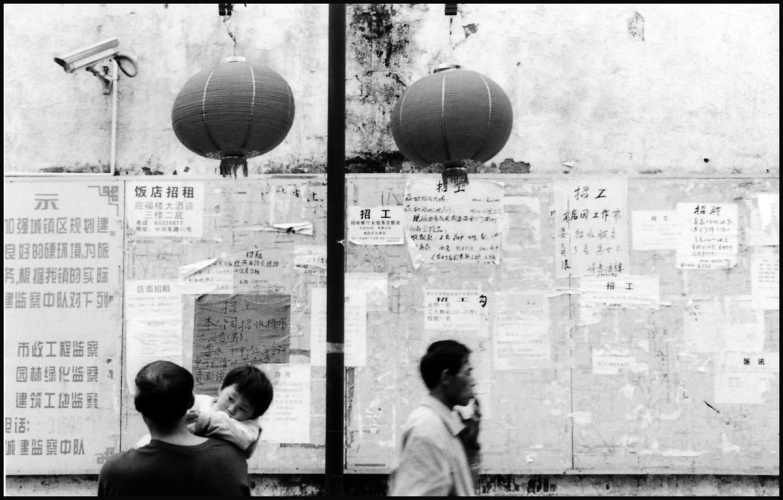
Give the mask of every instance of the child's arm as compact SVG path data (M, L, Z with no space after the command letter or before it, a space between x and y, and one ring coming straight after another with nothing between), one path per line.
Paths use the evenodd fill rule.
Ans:
M225 413L221 411L214 411L202 408L195 423L194 434L217 438L230 442L244 451L249 451L251 455L255 448L248 450L256 441L259 437L260 433L260 427L255 419L240 422L230 417Z

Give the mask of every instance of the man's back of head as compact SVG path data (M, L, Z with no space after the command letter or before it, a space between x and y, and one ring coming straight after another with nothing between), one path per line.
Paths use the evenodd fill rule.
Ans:
M194 403L194 397L193 393L194 381L192 374L187 370L169 361L155 361L143 367L138 373L135 379L137 390L134 402L137 410L147 419L162 427L174 426Z

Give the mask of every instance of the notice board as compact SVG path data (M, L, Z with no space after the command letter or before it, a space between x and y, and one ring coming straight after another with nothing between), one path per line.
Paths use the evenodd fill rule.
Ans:
M616 473L779 474L779 234L777 177L539 177L528 175L473 175L463 192L445 191L437 174L348 175L345 250L346 472L388 473L404 422L425 392L417 363L430 342L452 337L470 346L482 411L483 473ZM326 184L324 176L264 176L242 179L155 176L126 179L6 179L5 378L7 472L14 474L97 473L108 455L132 447L147 431L133 404L133 377L146 362L165 358L192 370L197 380L196 393L215 394L225 373L238 364L260 365L275 384L275 402L262 420L262 440L249 463L251 472L324 473L326 281Z
M473 175L462 193L444 189L438 175L394 176L350 176L347 188L348 205L371 219L391 206L404 209L405 245L348 241L346 277L368 275L384 282L385 293L366 296L366 361L347 373L347 469L359 472L387 472L392 465L402 426L426 391L418 373L418 361L432 341L453 337L469 346L483 414L481 437L484 473L616 473L779 474L779 440L778 179L665 178L657 176L544 178L531 176Z

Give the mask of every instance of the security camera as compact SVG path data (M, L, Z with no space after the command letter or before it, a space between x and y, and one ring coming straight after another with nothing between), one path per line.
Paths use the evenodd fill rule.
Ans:
M84 68L88 68L118 55L119 51L119 43L117 37L113 37L106 40L84 47L54 58L54 61L61 66L68 73L72 73L77 70Z

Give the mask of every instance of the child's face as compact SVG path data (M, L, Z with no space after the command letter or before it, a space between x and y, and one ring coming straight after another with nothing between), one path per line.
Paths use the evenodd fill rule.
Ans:
M232 418L238 421L243 421L249 419L252 414L253 406L242 397L236 390L236 386L232 385L224 388L220 392L214 407L215 411L224 411Z

